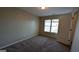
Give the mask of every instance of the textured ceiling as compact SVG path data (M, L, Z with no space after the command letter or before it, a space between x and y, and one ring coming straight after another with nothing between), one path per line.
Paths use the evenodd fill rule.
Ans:
M75 8L73 7L47 7L47 8L43 10L39 7L21 7L21 9L33 14L34 15L39 16L43 16L54 15L63 14L70 13L74 10L72 9L76 9L76 6Z

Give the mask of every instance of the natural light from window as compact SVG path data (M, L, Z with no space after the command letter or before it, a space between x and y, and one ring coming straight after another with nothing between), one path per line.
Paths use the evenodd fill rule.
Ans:
M58 33L58 31L59 19L51 19L53 20L48 19L50 20L45 20L44 25L44 30L45 32Z
M45 20L45 21L44 25L45 23L44 27L45 25L44 30L46 32L50 32L51 20Z

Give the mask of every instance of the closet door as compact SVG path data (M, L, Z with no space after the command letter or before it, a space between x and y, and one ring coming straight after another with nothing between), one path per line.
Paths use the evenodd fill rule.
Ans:
M73 17L71 23L71 27L72 31L68 34L70 34L71 43L73 40L74 34L76 26L78 15L77 13L73 15L75 16Z
M76 26L74 36L71 48L72 53L73 52L79 52L79 12L78 10L78 14Z
M71 14L67 14L67 15L60 16L59 26L58 37L59 38L57 38L59 42L64 43L62 44L70 45L69 33L70 29L71 16Z

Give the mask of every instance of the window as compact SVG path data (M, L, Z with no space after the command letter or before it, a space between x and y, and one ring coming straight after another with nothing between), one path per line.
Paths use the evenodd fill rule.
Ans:
M51 19L53 20L48 19L50 20L45 20L44 25L44 30L45 32L58 33L58 31L59 19Z
M51 20L45 20L45 24L44 22L45 26L44 31L46 32L50 32L50 30Z

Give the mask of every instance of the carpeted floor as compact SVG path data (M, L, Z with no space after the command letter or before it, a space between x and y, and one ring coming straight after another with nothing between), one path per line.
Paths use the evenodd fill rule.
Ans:
M30 39L26 40L25 40L21 42L17 43L6 48L8 52L67 52L68 51L68 47L65 46L57 42L56 39L51 38L43 36L37 36Z

